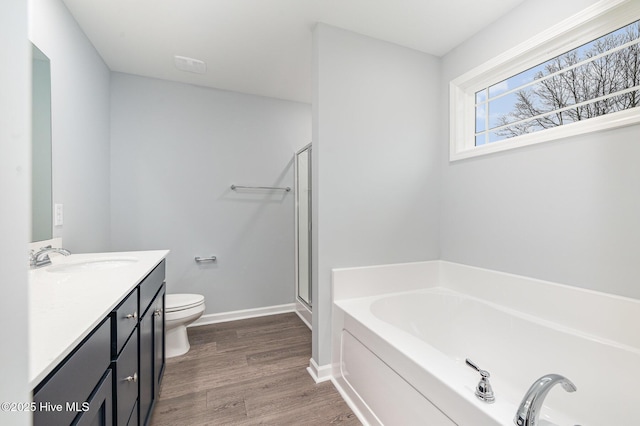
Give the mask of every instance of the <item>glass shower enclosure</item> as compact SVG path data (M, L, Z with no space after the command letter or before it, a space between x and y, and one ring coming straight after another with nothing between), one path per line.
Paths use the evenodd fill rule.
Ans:
M296 241L296 292L297 298L310 312L312 307L312 300L311 259L311 232L312 228L311 215L311 193L312 189L311 180L311 157L312 153L311 144L309 144L296 153L295 160L295 203L296 209L295 213Z

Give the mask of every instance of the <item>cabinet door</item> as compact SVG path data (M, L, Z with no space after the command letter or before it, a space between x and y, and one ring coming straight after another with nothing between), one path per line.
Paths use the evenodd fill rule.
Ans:
M153 310L149 309L141 318L139 325L139 392L139 405L140 425L145 425L152 405L154 388L153 385L153 362L154 358L153 347L153 323L154 321Z
M87 411L80 415L74 423L77 426L113 426L112 409L112 371L109 369L96 389L88 401L88 407Z
M36 387L33 399L37 406L44 408L34 412L33 419L34 426L45 426L70 425L80 412L82 404L86 402L101 381L110 364L111 338L111 325L110 318L108 318L100 325L67 357L49 377ZM54 407L60 407L63 409L51 409Z
M154 307L154 349L153 349L155 358L154 361L154 396L157 400L159 396L160 386L165 364L165 300L165 286L163 285L155 300Z
M160 290L150 304L149 308L141 319L139 327L140 333L140 398L139 402L140 410L140 425L146 425L150 418L151 410L159 394L160 384L164 370L165 358L165 317L164 313L165 295L165 286L163 282Z

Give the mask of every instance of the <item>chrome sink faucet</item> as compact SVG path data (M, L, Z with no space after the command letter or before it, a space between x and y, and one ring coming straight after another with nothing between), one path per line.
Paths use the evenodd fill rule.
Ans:
M538 424L539 414L545 398L548 393L554 385L559 384L568 392L573 392L577 390L576 386L568 379L562 375L554 374L548 374L536 380L526 393L520 405L514 418L514 423L519 426L535 426Z
M51 264L51 261L49 257L49 253L58 253L68 257L71 253L70 251L63 248L53 248L49 245L50 246L43 247L38 251L30 250L29 261L30 259L30 268L37 268Z

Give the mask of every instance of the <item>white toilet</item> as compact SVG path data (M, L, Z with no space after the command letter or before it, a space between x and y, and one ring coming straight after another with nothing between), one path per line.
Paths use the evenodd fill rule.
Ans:
M190 347L186 327L200 317L203 313L205 309L204 296L197 294L167 294L165 300L165 322L166 338L165 345L167 358L183 355L189 351Z

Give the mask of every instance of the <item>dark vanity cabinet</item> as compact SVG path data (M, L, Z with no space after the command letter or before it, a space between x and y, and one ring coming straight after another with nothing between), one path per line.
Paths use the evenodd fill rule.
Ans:
M35 409L33 419L34 426L56 426L79 425L102 426L125 426L148 425L152 410L159 393L159 385L164 371L165 357L164 338L165 262L164 260L149 273L86 338L34 390Z

